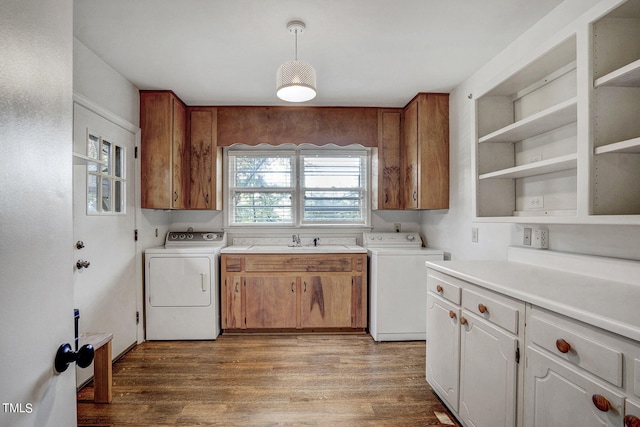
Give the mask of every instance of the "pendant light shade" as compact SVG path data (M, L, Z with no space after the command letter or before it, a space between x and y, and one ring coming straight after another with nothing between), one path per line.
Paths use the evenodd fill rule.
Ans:
M287 27L290 33L294 33L296 39L295 44L295 60L286 62L280 66L277 72L276 79L277 89L276 93L279 99L289 102L305 102L313 99L316 95L316 73L312 66L308 63L297 59L297 37L305 28L304 22L298 21L291 21Z

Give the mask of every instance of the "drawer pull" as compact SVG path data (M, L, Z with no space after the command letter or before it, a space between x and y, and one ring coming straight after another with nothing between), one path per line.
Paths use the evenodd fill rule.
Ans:
M442 293L443 291L443 287L441 285L437 285L436 287L436 291L439 293Z
M629 415L625 416L624 421L626 427L640 427L640 419L636 416L632 415Z
M488 309L484 304L480 303L478 306L478 308L479 312L483 314L487 312L488 310Z
M603 412L607 412L610 408L610 404L608 400L603 396L602 395L594 394L592 397L592 401L595 407L601 411Z
M460 319L460 323L461 325L465 325L469 323L468 322L466 318L462 316Z
M452 319L456 318L456 313L452 310L450 310L449 313L450 318L452 318Z
M563 339L559 339L557 340L556 341L556 346L558 350L562 353L566 353L570 351L571 350L571 346L568 342Z

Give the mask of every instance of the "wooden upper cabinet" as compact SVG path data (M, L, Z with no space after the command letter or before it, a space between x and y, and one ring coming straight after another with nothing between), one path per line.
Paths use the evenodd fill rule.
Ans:
M403 163L403 180L405 209L448 209L449 202L449 94L420 93L404 108L402 125L403 135L402 141Z
M188 207L190 175L188 142L186 136L186 106L170 91L140 91L141 152L141 207L156 209L184 209Z
M190 209L215 210L222 210L222 155L221 150L217 145L217 109L208 107L202 108L189 108L190 173Z
M374 152L372 157L373 161L372 170L373 177L372 188L372 210L394 210L403 209L402 174L401 129L401 109L380 109L378 117L378 148Z

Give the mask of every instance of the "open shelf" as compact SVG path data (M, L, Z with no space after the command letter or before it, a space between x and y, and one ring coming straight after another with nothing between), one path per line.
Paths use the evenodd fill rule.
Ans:
M625 66L613 71L602 77L595 80L594 87L596 88L604 86L621 87L640 87L640 59L639 59Z
M482 137L478 141L479 143L492 142L517 142L558 128L573 122L577 121L577 98L575 97L570 99L542 111Z
M596 147L595 152L596 155L600 154L611 153L625 153L640 154L640 137L635 138L606 145L600 147Z
M577 154L571 154L537 162L505 169L483 174L478 177L481 180L495 178L505 179L522 178L550 173L574 169L577 167Z

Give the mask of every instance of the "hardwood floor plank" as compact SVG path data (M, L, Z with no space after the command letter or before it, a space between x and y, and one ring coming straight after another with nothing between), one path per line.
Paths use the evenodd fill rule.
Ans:
M113 366L113 401L110 405L92 403L92 385L78 392L78 424L112 424L116 426L318 426L329 425L362 426L440 426L434 411L447 413L446 409L426 383L424 375L425 342L376 343L367 335L308 335L242 336L222 335L215 341L188 341L145 342L135 348Z

